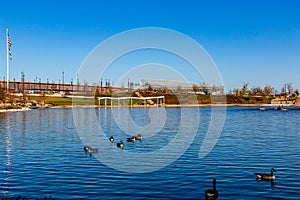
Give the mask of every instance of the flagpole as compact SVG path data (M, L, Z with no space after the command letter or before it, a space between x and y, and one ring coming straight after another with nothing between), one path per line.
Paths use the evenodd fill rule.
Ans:
M8 40L8 36L9 32L8 34L8 28L6 28L6 37L7 51L7 88L6 86L7 90L7 93L9 93L9 47Z

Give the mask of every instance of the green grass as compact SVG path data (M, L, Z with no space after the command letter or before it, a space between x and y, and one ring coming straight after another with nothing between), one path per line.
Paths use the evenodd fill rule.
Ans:
M168 104L209 104L213 102L216 103L223 103L224 100L222 96L199 95L189 94L175 94L170 93L166 94L162 94L165 96L165 103ZM98 100L93 98L77 98L59 97L45 96L47 97L37 96L28 96L28 100L34 100L38 102L45 101L46 104L51 104L55 106L69 106L73 105L86 106L98 106L99 104ZM226 102L230 104L254 104L269 103L272 98L254 97L246 97L230 95L226 95ZM112 103L110 99L106 99L106 105L111 106L117 106L119 101L115 100ZM132 105L143 105L144 101L143 100L133 99L132 101ZM120 100L120 105L130 105L130 101L124 101ZM159 94L143 94L144 97L151 96L156 96ZM105 104L105 100L101 100L99 105L104 106Z
M89 99L80 98L76 98L60 97L48 97L50 96L43 97L35 96L31 96L30 95L29 100L34 100L38 102L40 102L43 100L44 100L46 104L51 104L55 106L63 106L80 105L98 105L98 101L97 100L93 98Z

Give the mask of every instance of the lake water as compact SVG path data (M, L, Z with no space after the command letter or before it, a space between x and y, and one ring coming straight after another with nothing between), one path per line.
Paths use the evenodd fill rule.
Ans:
M273 109L261 110L257 107L228 107L226 111L226 120L221 134L216 144L206 157L199 159L199 151L207 131L211 117L211 107L185 108L163 108L162 116L157 116L157 121L150 108L136 108L130 109L130 116L138 126L131 128L126 116L117 114L123 109L97 109L87 108L35 110L23 112L7 113L0 113L0 197L14 199L19 196L29 199L45 198L50 196L54 199L154 199L204 199L204 191L212 187L212 179L217 178L217 189L219 193L219 199L299 199L300 195L300 111L296 108L279 111ZM276 178L274 182L266 181L257 182L254 173L260 172L270 173L270 168L276 168ZM98 143L99 153L90 156L84 152L83 147L86 140L94 144ZM86 129L87 136L100 131L91 127L90 116L96 116L98 123L94 123L95 127L100 127L106 137L96 134L87 140L83 134ZM126 137L129 137L128 131L133 134L140 132L145 136L142 141L131 143L126 142ZM118 141L123 138L125 146L123 150L117 148L115 143L111 144L108 139L112 134ZM146 126L154 121L158 125L151 128ZM182 129L186 133L180 137L176 134ZM152 157L148 155L159 152L159 157ZM181 118L183 113L187 113L186 119ZM77 116L79 123L75 125L74 120ZM124 123L118 125L115 118ZM186 124L180 124L181 120L186 120ZM183 139L172 143L178 137ZM146 134L154 130L158 133ZM197 122L194 126L190 127L191 123ZM123 125L127 132L119 127ZM137 129L140 127L145 127L142 131ZM164 148L172 144L173 148ZM73 116L74 112L80 115ZM144 169L149 171L141 173ZM82 131L79 135L78 130Z

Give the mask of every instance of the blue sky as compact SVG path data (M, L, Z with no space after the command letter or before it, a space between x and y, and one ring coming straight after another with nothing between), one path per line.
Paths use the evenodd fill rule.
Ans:
M225 1L210 0L204 1L199 0L175 1L160 1L156 0L150 1L133 0L129 1L79 1L55 0L35 1L31 0L25 1L9 0L11 1L1 1L0 12L0 79L6 76L6 48L5 27L9 28L11 40L13 44L12 48L13 60L10 64L10 78L20 79L21 72L25 72L25 79L33 81L37 77L44 81L57 81L62 78L62 70L65 74L65 82L70 82L71 78L76 79L77 71L88 54L101 42L117 33L131 29L143 27L161 27L178 31L192 38L204 47L215 62L221 74L227 91L234 88L240 88L244 82L248 82L251 86L263 86L269 84L280 90L284 83L292 83L293 87L300 89L300 1L260 1L256 0L248 1L229 0ZM107 76L113 82L117 82L113 77L113 69Z

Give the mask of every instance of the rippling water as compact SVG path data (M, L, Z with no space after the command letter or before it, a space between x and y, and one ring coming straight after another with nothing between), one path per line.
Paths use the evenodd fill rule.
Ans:
M272 109L262 111L255 107L227 107L226 120L221 136L211 152L204 158L199 158L199 151L210 122L211 108L202 106L199 110L194 108L166 108L165 112L164 125L156 134L144 138L142 142L128 143L125 140L128 134L120 129L116 123L112 109L97 109L77 108L75 112L80 112L81 120L80 129L90 131L90 124L89 117L95 115L100 123L95 125L101 127L107 137L114 135L116 139L124 139L125 147L122 151L107 141L112 160L117 158L116 164L131 162L126 156L129 152L143 155L163 149L175 138L179 128L182 112L189 113L188 122L192 123L196 115L200 115L200 122L194 125L198 128L192 143L183 154L176 157L175 149L161 154L161 159L174 158L174 162L158 170L146 173L128 173L108 166L101 162L101 150L97 156L90 156L83 151L83 143L78 134L74 123L72 109L57 109L39 110L11 113L0 113L0 197L13 199L20 196L30 199L42 198L50 196L54 199L129 199L159 198L164 199L204 199L204 191L212 187L212 179L217 178L217 189L219 193L219 199L298 199L300 195L300 111L295 108L284 111L276 111ZM138 126L147 126L151 121L151 110L147 108L136 108L130 110L130 115ZM276 170L276 179L272 184L268 181L256 182L254 172L269 172L273 166ZM138 167L152 166L151 159L145 159ZM185 137L192 135L192 128L184 127L186 133Z

